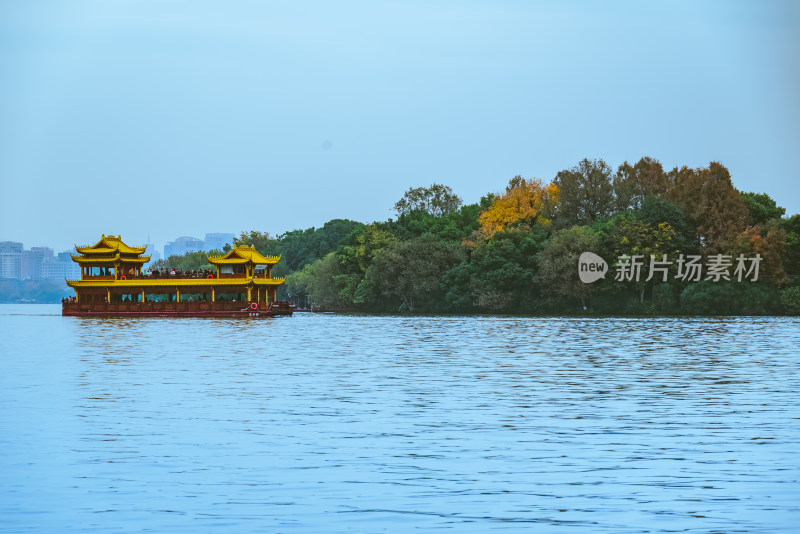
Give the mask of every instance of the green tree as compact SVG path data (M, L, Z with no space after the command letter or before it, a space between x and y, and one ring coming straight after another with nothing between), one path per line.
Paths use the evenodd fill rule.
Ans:
M680 308L682 313L696 315L762 315L772 313L778 313L779 309L776 305L779 299L778 290L774 285L761 283L715 282L705 280L690 284L680 294Z
M388 224L380 223L373 223L363 227L349 237L346 243L342 245L338 253L342 267L342 272L337 280L341 287L341 294L354 304L363 305L373 303L379 298L380 294L373 280L365 278L367 272L378 253L390 244L396 242L397 238L387 229Z
M353 303L341 294L341 289L337 283L337 279L342 273L342 267L340 261L335 252L330 252L326 256L306 265L300 270L288 275L286 281L287 290L293 294L304 293L309 295L313 304L317 306L349 306Z
M537 311L540 289L535 277L538 272L537 256L541 251L547 234L544 228L535 225L530 231L522 228L495 233L492 238L479 244L472 252L470 264L473 270L470 288L474 304L478 308L489 311L513 311L527 313Z
M481 211L481 205L477 204L463 206L456 211L439 216L435 216L421 210L415 210L399 216L397 220L389 223L386 227L397 239L409 239L427 234L430 234L442 239L461 240L468 237L479 228L478 217Z
M341 219L335 219L325 223L321 228L312 228L304 230L294 230L280 235L277 239L280 251L283 255L282 259L290 272L300 269L304 266L317 260L336 250L355 232L361 229L364 225L359 222Z
M779 222L781 228L786 232L785 249L783 259L783 263L785 270L790 277L795 277L800 280L800 214L795 214Z
M556 220L559 227L592 224L598 219L609 215L613 213L615 205L613 185L611 179L611 168L602 160L592 160L584 159L575 167L570 170L560 171L554 181L558 189L559 199L557 205Z
M800 315L800 287L796 286L794 287L786 288L780 292L780 301L787 315Z
M253 245L261 254L270 255L278 255L282 257L279 266L280 270L273 271L278 275L294 272L334 251L347 240L349 236L364 226L362 223L343 219L335 219L325 223L322 228L313 228L288 231L277 237L272 237L269 233L256 231L244 232L235 240L235 245Z
M208 261L208 257L219 256L223 254L220 250L212 250L207 252L199 251L187 253L181 256L174 255L167 258L158 260L152 263L151 267L155 269L175 269L183 271L187 269L192 270L199 270L212 269L213 265Z
M455 266L442 275L442 286L445 290L443 299L447 307L447 311L456 312L471 312L476 310L476 302L473 294L474 282L480 274L477 269L471 262L465 262Z
M773 219L780 219L785 213L785 208L778 206L775 200L763 193L759 194L751 192L740 192L740 195L746 206L749 216L748 224L752 225L763 224Z
M613 179L613 186L617 211L624 211L630 209L637 210L641 208L645 198L649 196L661 197L666 195L668 188L668 177L659 161L649 157L643 157L635 165L631 165L627 161L620 165Z
M281 250L278 240L267 232L251 231L249 232L242 232L239 237L234 238L234 245L241 245L254 246L257 251L264 255L281 255Z
M658 261L662 261L665 254L672 260L679 254L678 243L675 231L668 222L662 222L658 224L650 224L640 219L637 215L630 213L623 213L615 216L599 230L604 250L608 251L615 260L624 256L632 257L641 255L642 266L638 280L623 281L624 285L637 290L640 304L644 303L646 287L663 282L663 273L654 272L654 277L651 281L647 281L652 255Z
M434 216L440 216L454 212L461 206L462 200L456 195L449 186L434 183L429 187L410 188L398 202L394 206L397 215L399 216L410 213L417 210L422 211Z
M348 243L344 244L341 251L343 258L343 263L354 268L353 270L365 273L379 251L398 239L380 223L373 223L365 226L352 236Z
M674 203L662 197L651 195L646 195L643 200L640 207L635 213L640 220L654 227L662 223L668 223L675 232L676 245L679 251L686 254L694 252L697 247L697 238L695 230L685 212Z
M584 283L580 280L578 272L578 262L580 255L584 252L591 252L598 253L600 249L600 241L598 237L590 228L583 226L574 226L555 232L545 244L537 257L539 273L543 295L547 296L551 294L567 296L579 299L582 307L586 310L586 298L595 290L593 285Z
M383 296L398 298L402 303L402 307L412 312L421 304L440 293L440 282L443 274L466 259L463 249L456 243L436 239L428 235L406 241L393 241L378 253L366 273L366 278L374 284Z

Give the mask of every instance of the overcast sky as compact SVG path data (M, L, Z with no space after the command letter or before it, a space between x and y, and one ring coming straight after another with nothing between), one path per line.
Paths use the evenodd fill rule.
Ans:
M113 233L134 244L163 243L185 234L202 238L206 232L283 231L320 225L331 219L386 220L405 189L437 182L450 185L468 204L499 190L516 174L548 180L585 157L602 158L613 167L649 154L667 167L723 162L740 190L766 192L792 213L800 212L800 1L588 2L474 1L321 2L113 0L0 3L0 239L63 249L96 241L101 233Z

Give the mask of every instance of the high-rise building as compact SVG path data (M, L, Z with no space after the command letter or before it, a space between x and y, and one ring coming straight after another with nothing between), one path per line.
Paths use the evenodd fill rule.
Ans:
M65 268L65 264L60 261L53 253L52 249L48 248L49 254L44 255L40 267L40 275L41 279L51 280L56 279L64 279Z
M68 279L75 279L80 278L80 266L72 260L72 254L76 251L72 250L73 251L65 251L57 254L58 261L64 274L60 275Z
M21 273L21 262L23 247L23 243L8 241L0 242L0 279L20 279Z
M45 272L51 274L51 261L55 261L53 250L47 247L31 247L31 250L22 250L21 263L21 271L20 278L24 280L38 280L44 278L43 266L45 266Z
M207 233L204 240L188 236L179 237L175 241L167 243L164 247L164 257L167 258L174 255L181 256L191 252L217 250L222 251L226 244L233 245L235 234L229 233Z
M191 252L203 251L204 243L202 240L188 236L183 236L178 238L173 242L167 243L164 247L164 257L167 258L171 256L182 256Z
M22 243L6 241L8 242L0 242L0 278L4 279L27 280L48 280L80 277L80 267L72 261L70 250L56 254L48 247L33 247L29 250L24 250Z
M156 249L154 244L149 243L145 245L145 255L150 257L150 261L143 265L148 265L161 259L161 254Z
M231 233L207 233L205 237L203 250L207 252L211 250L217 250L222 251L226 244L233 246L235 235Z

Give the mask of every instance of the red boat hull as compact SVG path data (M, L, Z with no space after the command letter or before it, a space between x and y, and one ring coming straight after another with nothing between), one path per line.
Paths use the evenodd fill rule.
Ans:
M294 306L285 302L280 302L268 305L263 303L242 307L244 303L230 302L172 302L134 303L122 302L81 304L76 302L65 302L62 306L62 316L87 317L197 317L220 318L265 318L279 316L291 316L294 310Z

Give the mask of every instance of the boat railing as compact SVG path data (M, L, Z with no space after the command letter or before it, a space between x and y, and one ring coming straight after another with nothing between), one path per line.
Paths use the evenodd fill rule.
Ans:
M158 280L215 279L246 279L247 275L243 273L227 274L222 274L218 275L213 272L207 272L203 273L197 273L187 274L183 273L155 275L156 274L148 275L144 274L140 275L121 275L117 280L112 276L86 276L82 281L135 281ZM258 275L253 279L263 279L267 277L262 275ZM67 282L76 282L81 281L80 279L71 279ZM276 280L283 280L283 278L273 278Z
M153 280L182 279L195 279L218 278L217 274L214 272L200 272L187 274L185 273L176 273L174 274L154 274L148 275L144 274L140 275L124 275L120 276L119 280Z

